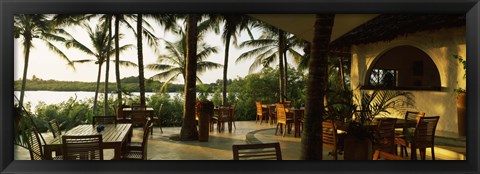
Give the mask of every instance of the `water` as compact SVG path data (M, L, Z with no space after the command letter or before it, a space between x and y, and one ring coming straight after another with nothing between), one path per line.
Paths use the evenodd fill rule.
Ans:
M77 97L76 101L85 100L89 99L94 97L95 92L75 91L25 91L24 103L31 102L31 108L25 108L31 110L29 111L34 111L34 109L40 102L44 102L46 104L58 104L66 101L70 98L75 98L76 95ZM167 94L169 94L171 99L176 96L180 96L181 93L172 92ZM140 96L140 92L132 92L129 98L136 96ZM109 94L109 100L118 98L116 94ZM146 92L145 95L147 98L155 94L154 92ZM20 91L14 91L15 96L18 98L20 97ZM214 94L210 93L207 98L211 99ZM104 94L99 92L98 96L103 98ZM127 96L123 95L123 98L127 98ZM199 96L199 93L196 94Z
M30 110L33 111L35 107L40 103L38 102L43 102L47 104L58 104L66 101L70 98L75 98L77 95L77 101L90 99L89 98L94 98L95 92L75 91L25 91L24 103L30 102L31 106ZM108 99L115 99L117 98L116 94L110 94ZM147 98L156 93L153 92L147 92L145 94ZM172 98L180 93L168 93L171 99ZM20 91L14 91L15 96L18 98L20 97ZM131 92L132 96L138 96L141 94L138 92ZM105 94L99 93L99 98Z

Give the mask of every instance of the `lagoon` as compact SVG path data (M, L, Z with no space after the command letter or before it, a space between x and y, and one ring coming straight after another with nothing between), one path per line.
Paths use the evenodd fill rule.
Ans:
M40 102L44 102L46 104L58 104L66 101L70 98L75 98L77 95L77 101L90 99L89 98L94 98L95 92L85 91L25 91L24 103L31 102L31 108L25 108L31 110L29 111L34 111L34 109ZM132 98L141 94L138 92L132 92L131 95L123 95L123 98ZM171 92L173 93L168 93L172 99L175 96L180 96L183 94L179 93ZM117 95L114 93L109 94L109 99L117 99ZM14 91L15 96L14 100L20 96L20 91ZM146 92L146 96L147 98L156 93L153 92ZM99 99L101 98L103 100L104 93L99 93Z

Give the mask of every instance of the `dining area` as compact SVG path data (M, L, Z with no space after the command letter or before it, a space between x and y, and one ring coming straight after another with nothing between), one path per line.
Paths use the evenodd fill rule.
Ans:
M404 112L403 118L383 116L370 117L371 111L363 110L354 110L349 120L343 120L329 116L324 117L322 123L322 139L323 145L328 151L329 156L337 160L340 153L344 160L363 160L382 159L379 155L389 158L386 160L426 160L427 149L429 149L429 155L431 160L435 160L435 136L436 128L441 116L425 116L425 112L408 110ZM292 107L292 103L288 101L282 103L268 104L263 104L257 101L256 106L257 113L255 122L260 125L264 124L275 125L275 131L273 135L281 134L280 140L285 137L286 133L290 134L293 128L293 138L300 138L302 134L303 128L305 107Z
M91 121L86 121L79 124L70 129L66 130L61 129L63 123L60 125L56 119L49 121L49 128L51 136L40 133L35 125L28 129L27 143L31 160L147 160L147 149L149 136L153 135L153 130L154 122L157 122L161 132L162 131L161 124L158 116L154 114L154 108L143 106L130 106L132 107L118 108L116 116L93 116ZM143 136L139 138L132 138L134 128L141 130ZM104 157L104 151L111 152L108 159Z

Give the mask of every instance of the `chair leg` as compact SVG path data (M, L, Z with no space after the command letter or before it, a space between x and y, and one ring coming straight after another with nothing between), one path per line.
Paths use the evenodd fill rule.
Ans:
M275 134L276 136L279 128L279 124L277 124Z
M259 115L260 126L261 125L262 125L263 120L263 116L261 115Z
M284 126L283 135L284 138L285 136L286 131L287 133L287 124L282 125Z
M407 158L408 156L408 151L406 146L401 147L404 149L405 149L405 154Z
M432 160L436 160L435 159L434 146L431 147Z
M420 148L419 150L420 152L421 160L426 160L426 148Z
M158 124L159 128L162 134L163 134L162 126L161 125L161 121L159 119Z

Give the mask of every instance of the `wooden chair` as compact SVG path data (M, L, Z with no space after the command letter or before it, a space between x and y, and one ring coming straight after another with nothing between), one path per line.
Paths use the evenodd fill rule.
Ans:
M32 160L44 160L45 158L43 148L41 143L40 138L37 131L33 128L29 128L27 131L28 133L27 140L27 144L29 151L31 159Z
M64 160L103 160L103 153L102 134L93 135L71 136L66 135L62 136L63 156Z
M282 156L281 152L280 145L277 141L276 143L251 144L232 145L233 155L233 160L282 160Z
M396 138L394 142L402 147L407 147L411 148L411 160L417 160L416 149L418 148L420 151L421 159L425 161L425 156L426 148L431 148L432 160L435 160L434 145L434 140L436 128L438 121L440 117L438 116L433 116L429 117L420 117L417 123L412 140L408 142L407 138ZM403 156L403 152L402 150L401 156Z
M337 130L336 125L333 120L327 119L322 122L322 138L323 146L329 148L333 149L332 150L332 151L328 153L331 154L334 158L334 160L337 160L338 152L340 150L339 148Z
M62 134L60 127L58 123L54 118L53 120L49 121L49 127L53 135L53 139L54 138L61 136Z
M403 157L395 155L395 154L390 153L379 150L375 150L374 154L373 155L373 160L377 160L381 159L388 160L406 160Z
M131 143L128 145L124 153L123 153L121 158L124 160L147 160L148 138L149 139L150 132L153 128L153 120L148 120L148 121L145 125L141 144L139 145L141 146L135 145L134 145Z
M256 103L255 101L256 105L256 111L257 109L256 116L256 122L259 121L260 121L260 125L261 125L263 121L263 119L264 115L266 120L268 117L267 113L263 111L265 110L262 109L262 105L261 103L257 101Z
M287 132L287 127L289 127L290 128L292 123L294 122L293 118L291 118L287 117L285 109L284 104L276 104L277 122L277 124L275 134L276 135L278 131L279 125L280 127L280 132L283 133L283 138L285 135L286 130ZM283 126L283 130L282 128L281 126Z
M144 128L145 124L149 118L148 116L147 118L147 114L146 110L132 110L131 113L131 120L130 120L133 125L137 125L139 124L143 126Z
M389 153L394 154L396 150L395 141L395 126L397 119L395 118L382 118L381 120L380 118L376 129L375 130L375 138L374 149Z
M163 104L161 104L158 111L158 115L153 117L153 121L156 122L157 122L158 125L161 132L162 134L163 132L161 124L161 113L163 108ZM151 134L153 134L153 130L152 129Z
M405 114L404 118L405 122L412 121L417 121L420 117L424 117L425 115L425 113L423 112L407 111ZM396 138L404 139L406 134L413 133L414 131L414 129L406 127L405 127L401 129L401 133L400 134L396 134L395 137ZM403 146L405 147L401 147L401 152L403 156L403 153L408 157L407 147ZM396 152L395 153L396 155Z
M116 116L94 116L93 119L93 125L102 124L117 124L117 121Z
M231 117L233 126L236 130L235 120L235 116L236 104L234 103L233 102L230 106L231 112Z
M232 111L230 106L220 106L218 109L217 116L216 114L213 118L212 116L213 123L217 123L217 128L218 132L220 132L224 130L225 126L224 122L231 122L232 118ZM229 132L231 132L231 128L232 130L230 123L229 124Z

